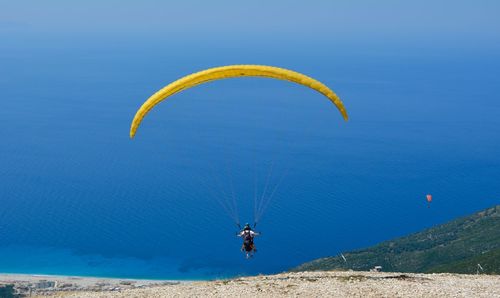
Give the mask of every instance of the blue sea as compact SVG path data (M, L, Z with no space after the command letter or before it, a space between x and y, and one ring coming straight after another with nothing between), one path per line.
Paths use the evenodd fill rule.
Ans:
M312 259L334 255L412 233L500 203L500 99L498 94L500 61L499 52L470 48L394 45L360 46L354 43L340 46L328 42L309 45L295 41L284 50L276 43L270 47L257 44L177 43L159 39L154 41L100 40L44 40L33 35L31 44L13 37L0 45L0 140L0 272L164 279L205 279L284 271ZM311 89L287 82L261 78L242 78L211 82L176 94L149 113L132 141L129 137L129 127L136 110L155 91L184 75L210 67L233 64L268 64L292 69L316 78L332 88L344 102L351 119L346 123L330 101ZM273 195L256 228L262 234L256 241L258 251L253 259L246 260L240 251L241 240L234 235L239 230L224 207L236 202L240 223L254 222L254 200L261 200L264 189ZM433 200L428 209L426 194L432 194Z

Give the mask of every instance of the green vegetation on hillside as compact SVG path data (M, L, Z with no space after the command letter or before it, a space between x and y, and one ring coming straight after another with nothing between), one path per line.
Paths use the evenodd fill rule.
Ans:
M16 294L15 293L14 285L12 284L0 284L0 297L3 298L14 298L21 297L20 295Z
M458 219L405 237L383 242L370 248L344 253L346 261L340 256L330 257L315 260L301 265L291 271L328 270L341 269L368 270L376 266L382 266L384 271L411 272L441 272L474 273L478 270L482 273L496 274L500 273L500 206L496 206L463 218ZM482 266L482 271L478 265Z

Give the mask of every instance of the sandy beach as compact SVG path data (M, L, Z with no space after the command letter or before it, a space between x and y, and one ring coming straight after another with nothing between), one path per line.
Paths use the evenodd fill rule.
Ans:
M179 281L156 280L134 279L105 278L72 276L46 275L12 274L0 274L0 287L7 285L14 285L17 293L29 296L49 296L53 294L75 293L96 292L105 292L122 291L128 289L132 289L165 285L179 284Z
M9 282L16 284L30 282L34 283L42 281L48 282L52 281L57 282L57 286L32 291L31 296L60 297L200 297L232 297L245 296L268 297L443 297L500 297L500 276L488 275L430 274L417 274L374 272L343 272L333 271L331 272L310 272L288 273L237 278L225 280L182 282L140 280L106 279L79 277L12 275L2 275L0 279L2 283ZM63 286L70 283L74 286Z

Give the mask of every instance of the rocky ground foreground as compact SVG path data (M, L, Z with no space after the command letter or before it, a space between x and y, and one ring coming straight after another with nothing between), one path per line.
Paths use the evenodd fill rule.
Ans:
M412 274L373 272L340 272L310 272L288 273L268 275L202 282L192 282L157 285L152 284L142 288L138 288L92 291L78 291L74 292L62 291L44 294L53 297L212 297L312 297L500 297L500 276L488 275L432 274Z

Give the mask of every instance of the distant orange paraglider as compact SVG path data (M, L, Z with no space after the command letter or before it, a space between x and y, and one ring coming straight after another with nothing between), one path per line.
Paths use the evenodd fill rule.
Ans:
M428 208L430 208L430 204L432 201L432 195L431 194L427 194L426 197L428 204Z

